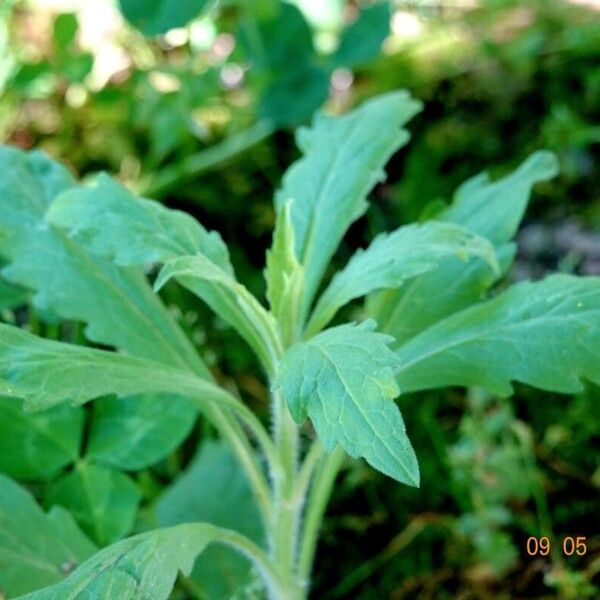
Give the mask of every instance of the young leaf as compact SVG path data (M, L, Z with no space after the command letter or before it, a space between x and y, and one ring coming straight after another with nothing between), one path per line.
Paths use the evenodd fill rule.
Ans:
M389 290L372 295L367 302L367 311L378 323L381 330L394 336L397 344L403 343L435 322L479 300L497 277L482 260L475 258L466 263L455 258L448 258L434 271L418 277L399 290ZM493 182L483 173L467 181L456 192L452 206L437 218L463 226L469 230L488 239L495 247L503 273L510 266L514 252L513 244L509 242L516 232L525 211L531 190L535 183L549 179L557 173L557 160L551 152L541 151L533 154L512 173L505 177Z
M207 522L239 532L261 546L264 541L264 534L258 509L252 498L247 479L228 446L222 441L208 441L203 443L199 452L185 472L161 496L156 505L156 516L160 526L170 526L188 522ZM197 595L213 599L233 598L246 586L259 584L248 560L231 549L223 546L213 546L206 550L201 561L197 562L190 577Z
M9 147L0 147L0 162L3 166L0 176L0 234L3 240L2 251L11 264L2 272L10 281L35 290L34 303L38 308L55 313L64 318L87 322L86 336L92 341L125 350L129 353L174 365L190 368L209 377L209 373L197 355L192 345L152 291L141 271L130 269L121 269L106 260L91 256L76 243L60 232L48 226L44 219L45 212L52 201L58 194L74 186L75 182L66 169L39 152L28 153Z
M79 600L85 598L97 600L138 599L168 600L179 571L189 576L197 556L204 551L207 545L216 542L235 547L246 553L252 553L254 559L268 570L267 558L255 549L248 540L233 532L204 523L192 523L153 531L129 538L103 549L83 564L63 582L21 597L20 600ZM274 579L275 573L268 571L274 584L274 593L278 594L280 582Z
M428 389L451 385L480 386L498 394L507 395L512 392L511 381L518 381L546 390L571 394L582 389L582 378L600 384L600 278L582 278L566 275L553 275L537 283L526 282L515 285L493 299L468 308L435 324L400 347L397 352L399 363L396 372L398 382L403 390Z
M46 215L48 222L67 231L70 236L93 254L111 259L120 266L141 265L151 262L165 262L179 256L202 254L231 276L233 272L227 249L218 233L208 232L191 216L181 211L169 209L154 201L136 197L125 187L105 174L100 174L92 186L79 186L73 187L60 194L51 205Z
M82 409L77 407L61 406L36 414L24 412L22 403L10 398L0 398L0 471L12 477L24 480L48 480L54 477L58 471L78 458L83 431L84 417Z
M453 256L463 260L465 265L468 258L476 256L484 260L493 272L499 269L493 246L484 238L480 237L457 225L439 222L430 222L422 225L415 224L401 227L391 234L382 234L376 237L366 250L358 250L344 269L336 274L320 298L307 327L308 334L317 332L324 327L341 307L351 300L379 289L398 288L407 280L437 268L443 259Z
M271 249L267 251L266 268L264 273L267 286L267 296L272 312L276 319L282 333L282 339L288 343L297 337L299 327L298 318L300 308L299 303L302 297L303 276L303 270L295 254L294 233L290 217L291 200L278 212L273 237L273 241Z
M71 516L64 510L56 507L46 514L37 505L30 493L3 475L0 475L0 590L11 598L61 581L82 562L89 558L97 550L94 546L77 527Z
M130 395L140 393L158 392L173 393L208 400L222 395L222 391L215 385L188 372L144 359L40 338L15 327L0 324L0 395L23 398L28 409L42 409L65 402L80 403L109 394Z
M141 396L121 398L117 397L101 398L94 403L92 420L86 452L86 458L95 462L127 470L140 470L158 462L179 446L189 433L195 421L196 408L190 401L177 396L149 394Z
M366 209L366 196L372 187L384 177L383 167L394 152L408 140L410 134L402 127L422 106L405 92L393 92L378 97L365 103L345 116L334 118L319 113L310 129L302 128L297 135L297 142L304 155L286 173L275 199L277 210L282 210L286 202L292 199L291 216L295 239L295 253L305 270L305 288L303 302L303 318L315 293L327 264L347 229Z
M362 456L375 468L399 481L416 486L420 483L417 461L405 431L403 420L394 400L400 392L394 380L394 372L399 366L398 359L388 347L390 337L374 332L375 323L371 321L359 325L349 324L329 329L304 342L292 346L283 357L275 384L275 389L280 389L294 419L299 423L309 416L326 450L331 451L338 443L353 457Z
M134 482L124 474L105 467L82 462L72 471L52 483L45 498L48 505L59 505L67 509L75 518L84 531L101 547L114 542L130 532L133 526L141 494Z
M202 255L178 257L165 264L158 275L155 285L157 291L172 278L204 300L212 309L235 328L256 352L268 372L272 372L280 350L280 344L274 319L245 287L239 283L230 275Z

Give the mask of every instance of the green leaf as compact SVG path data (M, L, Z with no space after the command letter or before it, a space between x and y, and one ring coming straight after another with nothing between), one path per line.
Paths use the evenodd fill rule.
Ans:
M420 110L420 104L405 92L393 92L370 100L348 114L337 118L318 113L310 129L302 128L297 135L297 142L304 155L288 169L275 199L277 210L281 210L290 199L294 201L291 210L291 218L295 236L296 256L305 270L306 287L303 302L303 318L306 313L326 267L348 227L365 212L367 205L365 198L372 187L384 177L383 167L392 154L409 139L409 133L401 126Z
M66 402L79 403L110 394L127 395L154 392L174 393L196 398L200 401L220 396L222 392L217 386L202 379L185 370L181 370L145 359L40 338L15 327L0 324L0 395L25 399L27 409L40 409Z
M439 222L431 222L420 225L416 224L401 227L391 234L379 234L366 250L358 250L344 269L336 274L320 298L307 327L309 333L315 333L324 327L341 307L351 300L380 289L400 287L407 280L437 268L443 259L454 256L466 263L468 258L478 256L486 262L492 271L499 269L493 247L486 239L475 235L463 228L456 225Z
M95 547L77 527L71 516L66 511L56 508L45 514L36 503L30 493L6 477L0 474L0 590L10 598L61 581L75 568L95 552Z
M176 258L165 264L158 275L155 285L157 291L172 278L205 301L215 312L236 329L255 351L268 372L272 372L279 353L280 342L277 333L275 320L246 288L225 271L202 255Z
M66 230L70 238L75 240L93 254L111 259L120 266L141 265L152 262L165 262L179 256L202 254L229 274L233 273L227 249L218 233L208 232L191 216L183 212L166 208L154 201L135 197L128 189L105 174L100 174L92 186L79 186L71 188L57 197L47 212L47 220L54 225Z
M9 147L0 147L0 162L3 166L0 176L0 238L2 242L2 253L9 259L10 265L2 272L10 281L35 290L34 303L40 310L52 312L64 318L83 321L88 324L85 333L91 341L116 347L136 355L175 365L191 368L209 377L209 372L200 360L192 345L149 286L141 270L119 268L102 258L90 256L78 244L47 224L44 219L45 212L54 198L60 193L74 186L75 182L66 169L39 152L28 153Z
M203 443L200 450L186 471L162 495L156 505L156 514L160 526L168 526L188 522L202 521L237 531L260 545L264 542L264 534L259 513L244 473L226 443L222 441L209 441ZM214 600L223 600L231 598L249 585L257 585L256 577L248 560L226 547L216 546L207 549L202 560L196 564L191 575L191 583L196 595Z
M78 458L83 433L84 415L82 409L75 407L61 406L36 414L24 412L21 403L9 398L0 398L0 471L12 477L24 480L48 480L54 477L58 471Z
M78 27L77 16L73 13L64 13L58 15L54 21L53 32L53 42L56 53L64 54L70 45L74 42Z
M381 51L381 47L390 31L390 3L386 0L363 9L360 13L358 19L343 31L338 48L332 56L331 60L334 67L344 66L349 67L358 66L377 57Z
M188 575L191 570L196 556L203 551L207 544L218 538L219 529L206 524L188 524L166 529L158 530L132 537L112 545L100 551L82 565L64 581L56 585L23 596L20 600L76 600L89 599L99 600L136 599L168 600L179 570Z
M135 27L147 36L153 36L165 33L171 29L183 27L200 13L208 4L207 0L119 0L119 5L124 17Z
M11 284L0 277L0 310L7 309L12 309L28 303L30 296L29 290L17 285Z
M448 258L433 272L422 275L400 289L382 292L372 295L367 302L367 311L378 323L381 330L394 336L399 344L406 341L433 323L481 299L486 291L497 278L482 260L474 257L467 265L455 258ZM505 177L493 182L483 173L467 181L456 192L452 206L437 218L463 226L471 231L488 239L495 247L503 272L509 268L514 252L514 246L510 241L516 232L527 206L532 187L536 182L545 181L557 173L557 160L551 152L541 151L533 154L512 173Z
M50 505L59 505L67 509L75 518L84 531L101 546L114 542L130 532L133 526L141 495L137 487L131 479L124 474L106 467L83 462L78 464L74 470L52 483L45 497L46 502Z
M266 295L270 305L271 312L275 316L282 334L282 339L288 343L296 338L296 334L299 330L298 316L300 309L299 303L302 297L304 272L295 255L294 232L291 222L291 202L288 202L277 214L271 250L267 251L266 266L264 273L267 289Z
M362 456L375 468L399 481L416 486L420 483L417 461L405 431L403 420L394 400L400 392L394 378L394 372L399 366L399 360L387 346L392 341L390 337L374 332L375 322L369 321L359 325L349 324L329 329L304 342L292 346L283 357L275 384L276 389L280 389L294 419L299 423L309 416L324 447L330 452L338 443L353 457Z
M515 285L493 299L468 308L435 324L403 345L398 350L399 365L396 372L399 386L406 391L433 388L451 385L479 386L501 395L508 395L512 392L511 381L518 381L546 390L565 393L581 391L583 379L600 384L600 278L579 278L567 275L553 275L537 283L526 282Z
M179 446L188 434L193 426L197 412L195 406L187 400L174 396L148 394L142 396L122 398L114 397L101 398L94 403L93 416L86 453L86 459L125 470L140 470L158 462Z

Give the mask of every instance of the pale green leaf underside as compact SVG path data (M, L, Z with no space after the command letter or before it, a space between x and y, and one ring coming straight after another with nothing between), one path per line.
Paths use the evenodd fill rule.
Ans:
M433 221L425 224L415 224L401 227L394 232L377 236L366 250L358 250L344 269L336 274L318 301L308 326L309 331L314 332L322 329L342 306L354 299L379 289L398 288L407 280L437 268L443 259L450 257L459 258L466 264L468 258L478 257L485 261L493 273L499 269L493 247L486 239L476 235L457 225Z
M207 258L201 255L174 258L163 266L155 283L155 289L158 290L172 278L204 300L215 312L236 329L255 351L268 371L272 371L278 353L279 343L275 322L271 314L267 312L248 290Z
M600 384L600 278L579 278L567 275L553 275L537 283L525 282L513 286L495 298L468 308L439 322L400 347L397 352L400 364L396 372L398 382L403 391L434 388L451 385L480 386L498 394L507 395L512 392L511 381L517 381L550 391L570 393L582 390L582 379Z
M174 393L206 400L219 396L222 392L219 388L185 370L180 370L146 359L39 338L18 328L0 324L0 395L23 398L30 409L42 409L65 402L80 403L108 394L129 395L151 392L161 392Z
M113 346L133 354L176 365L190 367L209 378L209 373L192 346L158 298L152 291L142 272L136 269L122 269L102 258L90 255L78 244L47 224L43 217L55 196L75 186L75 182L66 169L39 152L29 153L5 146L0 148L0 232L2 243L2 253L10 263L3 272L10 281L35 290L34 303L39 307L67 319L79 320L87 323L86 334L91 341Z
M77 527L70 514L59 508L54 508L47 514L42 511L29 493L4 475L0 475L0 589L11 598L38 588L59 582L79 564L87 559L95 552L96 548Z
M394 380L394 372L399 366L398 360L387 346L392 338L373 331L374 322L366 322L359 325L350 324L329 329L304 342L292 346L284 356L275 384L281 391L295 420L301 422L309 416L325 448L330 452L338 443L353 457L364 457L373 467L402 482L418 486L419 476L417 461L405 431L403 420L394 400L400 392Z
M366 197L371 188L384 177L383 168L393 153L409 139L409 133L401 127L420 110L421 105L406 92L400 91L382 95L366 102L356 109L341 117L331 117L318 113L311 127L298 130L297 143L304 156L288 169L275 199L277 210L281 210L285 203L292 199L291 217L295 236L295 253L305 270L305 296L302 302L306 311L330 259L349 226L367 210Z
M22 596L20 600L117 600L139 600L143 599L166 600L169 596L179 571L189 575L196 558L208 544L219 538L220 530L212 525L199 523L180 525L172 528L162 529L139 535L114 544L100 551L82 565L64 581L56 585Z
M142 264L152 262L165 262L178 256L202 254L230 275L233 274L226 246L216 232L208 232L191 216L181 211L169 209L154 201L136 197L126 188L108 176L102 173L92 186L79 186L71 188L58 196L48 210L47 218L50 223L66 230L69 235L93 254L110 258L117 264L122 266Z
M419 276L400 289L381 292L370 295L367 304L367 313L377 321L380 330L394 336L397 344L401 344L439 320L482 299L485 292L494 282L497 277L480 258L471 259L467 264L455 258L446 258L435 271ZM488 239L495 247L503 273L510 266L514 253L514 246L510 241L516 232L526 209L531 190L535 183L549 179L558 173L556 157L548 151L540 151L533 154L513 172L502 178L492 182L485 172L470 179L457 189L451 207L438 218L460 225L474 233Z

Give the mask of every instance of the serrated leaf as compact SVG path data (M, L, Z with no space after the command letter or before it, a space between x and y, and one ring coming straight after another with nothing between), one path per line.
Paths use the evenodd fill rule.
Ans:
M119 0L119 5L124 17L135 27L147 36L153 36L165 33L170 29L183 27L195 17L199 15L209 2L206 0Z
M291 202L288 202L277 214L271 249L267 251L266 266L264 273L267 289L266 295L270 305L270 309L277 321L282 334L283 340L289 342L294 339L299 329L298 317L302 295L304 274L295 254L294 233L291 221Z
M48 480L54 477L60 469L73 462L78 457L83 432L84 416L82 409L75 407L61 406L36 414L24 412L21 403L10 398L0 398L0 472L22 480Z
M188 468L161 496L156 505L157 521L162 526L172 526L180 523L202 521L237 531L257 543L263 544L264 534L257 506L252 500L252 494L244 474L227 444L222 441L209 441L203 443L200 450ZM214 600L225 600L236 596L237 592L254 582L256 576L248 560L226 547L214 546L206 550L201 561L197 562L191 574L192 585L197 595Z
M46 493L45 500L48 505L60 505L70 512L84 531L101 547L114 542L129 533L133 526L141 494L134 482L124 474L103 466L82 462L76 466L74 470L53 482Z
M378 56L384 41L390 32L390 2L383 0L361 10L356 21L342 32L339 45L331 59L334 67L342 66L351 67L358 66Z
M272 371L279 352L279 342L274 319L245 287L203 255L178 257L166 263L161 270L155 283L155 289L158 290L172 278L205 301L215 312L236 329L254 350L267 370Z
M565 393L581 391L583 379L600 384L600 278L579 278L567 275L553 275L537 283L525 282L513 286L495 298L468 308L435 324L400 347L396 353L401 363L396 372L398 382L404 391L434 388L451 385L479 386L505 396L512 392L511 381L518 381L546 390Z
M454 257L461 259L465 264L468 258L476 256L484 260L492 271L499 271L493 247L486 239L471 233L467 230L454 224L438 222L431 222L424 224L417 224L401 227L394 232L377 236L366 250L358 250L343 270L337 273L319 299L306 330L313 333L323 328L341 307L351 300L380 289L400 287L407 280L436 269L445 258Z
M381 330L394 336L399 344L404 342L433 323L481 299L486 291L497 278L481 260L474 258L467 265L456 259L449 259L443 262L436 271L420 276L399 290L382 292L372 295L367 302L367 313L376 319ZM516 232L526 209L531 190L535 183L549 179L557 173L557 159L551 152L541 151L533 154L508 176L492 182L485 172L465 182L456 192L452 206L437 218L463 226L469 230L488 239L495 247L503 273L510 267L514 253L514 246L510 241Z
M0 395L24 399L28 409L43 409L66 402L77 404L108 394L127 395L164 392L194 397L200 401L221 393L221 389L186 370L181 370L149 360L40 338L15 327L0 324Z
M63 582L21 597L20 600L92 600L139 599L168 600L179 570L188 575L196 558L209 543L219 539L220 529L207 524L186 524L170 528L153 531L129 538L103 549L83 564Z
M303 300L303 317L308 309L328 262L347 229L366 209L366 196L372 187L384 177L383 168L390 156L409 139L408 131L401 128L422 106L405 92L393 92L372 99L346 115L335 118L318 113L311 128L301 128L297 134L297 143L304 156L288 169L275 199L277 209L281 210L285 203L292 199L291 219L294 228L296 256L305 270L305 292Z
M284 355L275 384L276 389L280 389L294 419L299 423L309 416L324 447L330 452L338 443L353 457L363 457L375 468L399 481L416 486L420 483L417 461L407 436L401 414L394 401L400 391L393 377L399 366L398 359L387 346L393 339L374 331L375 323L371 321L359 325L349 324L329 329L304 342L292 346Z
M175 396L149 394L143 396L122 398L116 397L101 398L94 403L93 414L86 451L86 458L95 462L127 470L140 470L158 462L179 446L188 434L193 426L197 412L195 406L185 399Z
M49 208L46 217L50 223L67 231L70 236L93 254L109 258L121 266L141 265L151 262L165 262L178 256L202 254L229 274L233 273L227 249L218 233L208 232L191 216L181 211L168 209L154 201L136 197L125 187L105 174L100 174L92 186L81 186L73 187L59 195Z
M10 281L35 290L34 303L40 310L52 312L64 318L87 322L86 335L91 341L116 347L131 353L166 363L187 367L210 376L193 347L151 289L141 271L136 269L121 269L104 259L92 256L58 230L49 227L43 218L54 197L75 185L75 181L64 167L38 152L27 153L10 147L0 147L0 234L2 241L2 252L11 264L2 272Z
M96 551L95 547L77 527L71 516L65 511L59 508L52 509L49 513L44 513L36 503L30 493L8 478L0 474L0 591L12 597L61 581L79 564L91 556Z

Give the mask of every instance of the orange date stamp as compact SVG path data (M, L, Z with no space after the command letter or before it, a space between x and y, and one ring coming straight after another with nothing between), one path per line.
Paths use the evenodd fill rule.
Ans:
M583 556L587 554L587 538L584 536L567 536L562 538L559 542L562 548L562 553L566 556L574 556L572 555ZM551 552L553 543L549 537L545 536L538 537L534 536L530 536L527 540L525 546L526 553L530 556L548 556Z

